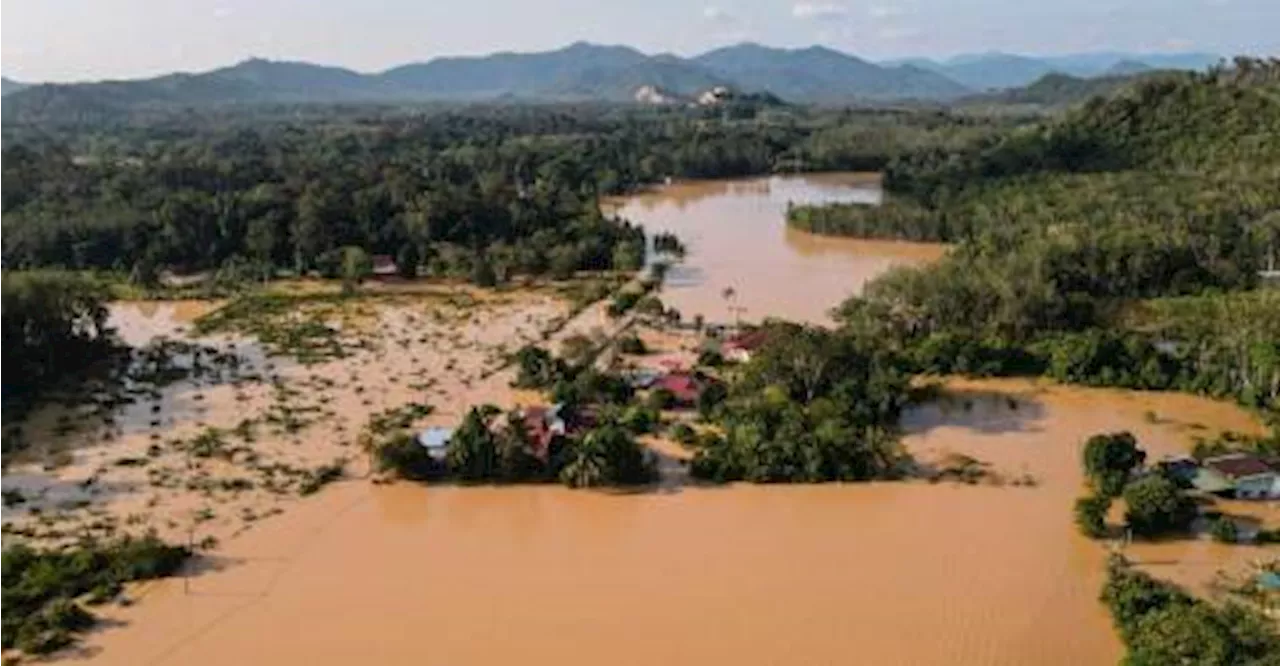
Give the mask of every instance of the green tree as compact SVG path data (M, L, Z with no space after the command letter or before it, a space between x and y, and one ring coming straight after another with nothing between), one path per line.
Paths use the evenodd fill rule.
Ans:
M567 459L560 473L560 480L571 488L584 488L602 485L608 482L608 463L604 442L597 437L585 437L569 445Z
M472 408L451 436L446 453L446 461L449 471L459 478L468 481L481 481L494 479L497 475L498 467L497 440L492 430L492 419L502 411L491 404Z
M1076 499L1074 512L1076 525L1084 536L1096 539L1107 535L1106 517L1112 500L1108 497L1095 495Z
M355 292L363 280L372 273L372 263L370 257L362 248L351 246L341 247L341 269L342 289L344 294L351 294Z
M1149 537L1185 530L1196 515L1195 503L1181 491L1174 482L1160 475L1152 474L1133 481L1125 487L1123 495L1126 505L1126 522L1136 535Z
M472 261L470 280L473 284L483 287L494 287L497 283L497 276L492 265L487 257L483 255L477 255Z
M1221 617L1211 607L1201 604L1177 604L1156 610L1141 617L1136 624L1125 663L1134 666L1167 666L1175 664L1194 666L1234 666L1246 663L1241 655L1236 653L1230 631L1221 624Z
M1101 497L1115 497L1121 493L1134 470L1145 461L1145 452L1138 448L1136 438L1129 432L1094 435L1087 440L1083 449L1082 460L1084 471L1095 491Z
M631 241L625 241L614 245L611 262L614 270L624 272L633 272L638 270L642 267L644 260L644 247L642 243Z
M418 268L421 262L421 258L416 244L412 242L407 242L401 245L396 255L396 266L398 275L402 278L407 279L413 279L417 277L418 273Z

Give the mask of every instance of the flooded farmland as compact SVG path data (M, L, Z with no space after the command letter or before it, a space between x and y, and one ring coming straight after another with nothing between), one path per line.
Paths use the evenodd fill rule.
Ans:
M1079 454L1084 438L1099 432L1131 430L1153 457L1187 451L1195 437L1223 431L1262 432L1254 417L1235 406L1184 395L1061 387L1027 380L944 380L941 400L906 414L904 444L922 462L965 455L989 471L987 481L707 487L679 479L637 492L574 491L558 487L472 487L369 484L351 438L370 413L420 398L437 408L425 422L448 424L478 401L510 406L522 400L499 365L501 354L538 337L566 312L566 304L544 294L517 294L489 302L402 298L374 302L362 317L374 343L349 357L309 366L272 361L297 403L319 402L323 418L313 430L261 439L261 453L300 468L347 456L348 477L305 499L258 491L211 497L167 488L108 497L101 502L154 517L165 536L187 534L191 511L213 509L195 533L222 539L185 577L133 587L131 605L95 609L107 622L65 658L77 662L134 666L238 663L319 666L355 663L589 665L600 664L942 664L968 666L1114 664L1122 650L1098 597L1107 551L1077 534L1070 505L1080 491ZM780 215L788 199L879 196L865 177L828 177L681 185L634 198L621 211L652 229L673 229L689 242L690 258L662 299L714 319L738 307L743 318L776 315L822 322L827 309L887 266L934 259L942 248L811 237L786 231ZM1206 593L1216 572L1259 558L1263 550L1190 540L1126 548L1138 565ZM189 387L159 400L165 439L210 425L226 428L277 400L265 386L246 388L243 402L228 386L207 388L202 404L184 412ZM68 487L95 470L146 488L142 469L109 467L116 456L142 457L152 441L145 418L111 443L77 453L77 463L59 472ZM200 306L119 307L112 320L138 340L181 333ZM598 306L576 316L559 335L611 326ZM190 470L166 452L150 465L200 478L220 469ZM716 222L739 221L755 231L718 230Z
M907 446L922 458L942 450L964 452L1001 472L1029 474L1036 484L1024 487L919 482L808 486L667 487L639 494L583 492L551 487L469 488L346 483L227 544L189 584L169 580L149 587L141 604L109 611L124 627L91 636L85 660L113 664L186 664L257 663L325 665L358 662L447 664L520 663L539 664L847 663L853 653L865 664L1114 664L1121 650L1097 597L1106 551L1076 534L1068 508L1079 487L1078 454L1081 439L1097 431L1131 428L1154 453L1182 450L1198 428L1257 430L1257 423L1234 407L1185 396L1061 388L1017 380L951 383L950 400L909 414ZM1234 559L1256 557L1258 551L1189 542L1130 552L1136 560L1183 561L1193 584ZM1159 423L1148 423L1146 412L1163 415Z

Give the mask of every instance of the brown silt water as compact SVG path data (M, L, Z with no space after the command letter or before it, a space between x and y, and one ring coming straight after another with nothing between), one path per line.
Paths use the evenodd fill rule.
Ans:
M757 321L767 316L827 324L830 309L858 290L869 280L898 265L914 265L937 259L947 250L945 245L816 236L788 228L785 219L787 205L835 202L878 204L882 196L878 176L859 172L722 181L693 181L678 183L615 202L617 215L644 225L649 232L674 232L688 248L687 259L673 266L664 285L663 301L681 311L686 321L700 314L709 322Z
M124 666L256 664L310 666L361 664L581 666L607 664L1074 666L1117 663L1122 649L1098 597L1107 549L1076 534L1071 503L1081 493L1080 450L1085 438L1101 431L1132 430L1152 457L1185 452L1194 438L1221 431L1262 432L1259 422L1236 406L1188 396L1063 387L1023 380L945 380L944 399L906 414L904 445L921 462L965 455L981 464L988 476L974 484L915 481L856 484L706 487L679 477L654 488L628 492L575 491L555 486L475 487L370 484L364 477L341 481L228 539L196 565L187 577L131 588L132 605L99 607L107 628L93 633L67 660ZM622 202L621 213L653 230L673 229L691 246L683 283L662 293L669 303L713 319L772 315L825 322L827 310L886 267L935 259L943 248L819 238L786 231L782 218L787 200L878 197L874 179L842 175L677 185ZM426 374L443 379L426 397L440 409L430 420L454 420L473 402L514 403L508 375L480 373L491 353L465 346L441 352L443 333L315 369L340 379L356 373L370 387L358 396L338 392L333 402L352 432L367 415L362 396L375 395L377 409L421 393L389 380L419 357ZM1126 550L1141 567L1203 591L1216 571L1262 557L1264 550L1184 541ZM525 299L460 327L460 338L492 337L553 315L552 305ZM321 433L279 444L283 450L342 449L342 435ZM389 309L381 327L398 336L425 326ZM598 312L568 330L608 323ZM444 357L466 360L451 376Z

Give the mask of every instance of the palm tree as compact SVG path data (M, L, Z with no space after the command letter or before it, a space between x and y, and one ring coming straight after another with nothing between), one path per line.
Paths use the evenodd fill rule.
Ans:
M603 444L593 431L572 446L569 460L561 472L560 479L570 487L579 488L591 487L600 485L607 481L607 461L606 454Z

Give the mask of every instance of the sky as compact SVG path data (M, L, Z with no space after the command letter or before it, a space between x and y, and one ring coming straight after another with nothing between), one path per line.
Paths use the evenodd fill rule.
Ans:
M176 71L201 71L232 64L251 56L329 64L369 72L439 56L556 49L575 41L630 45L648 53L669 52L687 55L743 41L788 47L822 44L872 60L910 56L943 57L959 53L997 51L1032 54L1051 54L1106 50L1142 52L1195 50L1221 54L1280 55L1280 0L291 0L4 0L0 8L0 72L21 81L62 81L144 77Z

